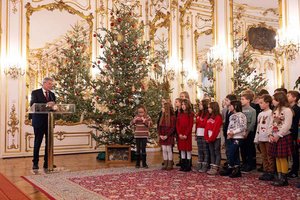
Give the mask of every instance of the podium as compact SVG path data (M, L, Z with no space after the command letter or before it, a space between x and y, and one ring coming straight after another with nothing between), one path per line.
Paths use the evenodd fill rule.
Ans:
M48 156L48 167L47 171L49 172L53 172L54 170L53 164L54 152L54 115L57 114L70 114L75 112L75 104L60 104L40 103L34 103L30 108L29 114L47 114L48 116L48 144L47 142L48 150L47 148Z

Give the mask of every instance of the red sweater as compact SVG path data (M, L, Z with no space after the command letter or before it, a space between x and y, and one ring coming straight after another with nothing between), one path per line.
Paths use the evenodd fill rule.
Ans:
M203 117L203 115L201 116L197 115L196 120L196 129L199 128L205 128L207 122L208 116L208 114L204 115Z
M214 142L217 138L219 136L221 125L222 127L222 119L221 115L216 115L218 116L211 116L207 121L204 132L204 137L206 141L210 142ZM211 132L211 134L209 137L209 132Z

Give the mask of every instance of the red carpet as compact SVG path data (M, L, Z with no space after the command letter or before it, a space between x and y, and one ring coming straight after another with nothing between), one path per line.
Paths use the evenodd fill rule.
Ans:
M0 173L0 199L3 200L30 200L24 193L8 180L5 176Z
M212 176L195 172L184 173L175 169L171 171L162 171L157 168L143 169L136 169L132 168L112 168L87 171L47 174L28 176L24 178L37 187L51 199L79 200L86 199L90 200L109 199L136 200L140 199L147 200L159 199L182 200L216 199L243 200L281 199L290 200L300 199L300 189L294 187L299 179L289 181L289 186L280 188L272 186L270 182L258 181L258 173L243 174L243 177L234 179L228 177Z
M70 180L89 190L97 193L109 199L126 199L130 200L147 199L300 199L300 190L292 186L281 188L276 188L270 185L270 182L266 182L258 181L257 176L253 174L245 174L242 178L232 179L228 177L214 176L208 176L207 174L178 172L178 170L173 170L169 172L160 170L154 170L154 171L127 173L109 175L74 178L70 178Z

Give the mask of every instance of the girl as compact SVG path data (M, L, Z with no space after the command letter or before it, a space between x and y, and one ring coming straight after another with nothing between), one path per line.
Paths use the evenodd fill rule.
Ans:
M181 151L182 164L180 170L181 171L191 171L191 162L192 156L191 158L192 144L192 131L194 119L194 113L192 112L190 100L184 99L182 102L181 110L177 117L176 127L178 136L178 150Z
M199 111L196 117L196 138L198 149L198 161L199 165L198 170L200 172L206 172L208 167L209 155L207 145L207 143L204 138L204 128L205 128L208 117L209 116L208 109L209 100L201 100L203 101L199 102Z
M247 119L244 113L242 113L242 105L240 101L234 100L230 102L229 110L232 114L229 119L229 122L227 134L228 143L229 157L229 165L225 172L221 174L224 176L228 175L232 178L241 177L240 166L240 160L239 149L240 147L243 143L246 136L247 124Z
M263 111L259 113L257 120L257 127L256 134L254 140L255 143L258 143L262 155L263 169L265 173L261 176L260 175L259 180L261 180L270 181L274 179L274 161L273 157L268 155L269 153L269 145L270 145L268 136L272 131L272 126L273 120L272 115L272 111L270 107L272 103L272 97L269 95L265 94L265 95L260 96L258 102L261 110Z
M210 175L217 175L220 164L221 158L221 150L220 152L221 144L221 138L220 129L222 125L222 117L220 113L219 103L215 102L210 102L209 105L208 110L210 115L208 119L205 127L204 136L205 140L208 142L211 159L211 167L209 171L207 173Z
M293 113L289 106L287 97L283 92L278 92L273 95L273 104L275 107L273 113L273 118L272 131L269 135L269 141L271 142L270 147L270 155L276 159L276 164L278 175L278 179L273 182L272 185L277 186L287 186L288 184L287 178L288 168L288 156L292 155L291 147L292 143L292 139L290 134L290 130L292 123Z
M160 143L162 147L164 163L162 169L170 170L173 169L173 160L172 147L174 143L174 135L173 135L175 127L175 115L171 105L168 101L164 104L164 108L162 111L162 115L159 122L158 131L160 139Z
M152 123L152 122L151 118L147 115L147 111L145 107L146 106L141 105L139 107L138 105L137 113L133 120L131 121L131 125L135 126L134 131L134 137L136 140L136 155L137 159L136 164L136 168L140 168L140 155L142 158L142 165L144 168L148 168L148 166L146 162L146 149L147 139L149 135L149 128L151 127Z

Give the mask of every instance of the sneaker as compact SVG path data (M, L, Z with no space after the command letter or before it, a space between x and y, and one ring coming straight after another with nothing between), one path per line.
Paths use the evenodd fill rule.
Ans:
M253 170L254 169L250 166L247 165L240 170L244 172L249 172Z

